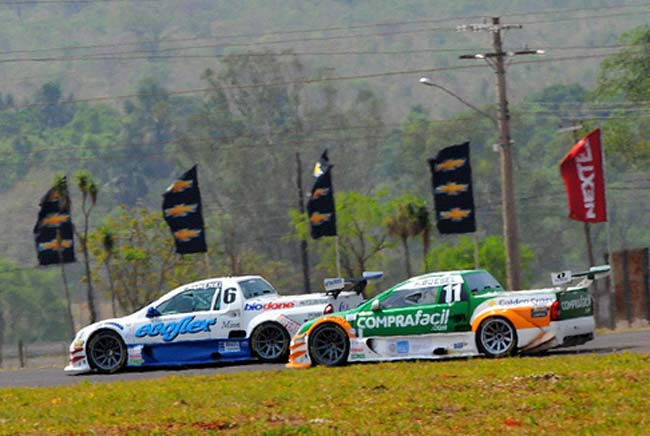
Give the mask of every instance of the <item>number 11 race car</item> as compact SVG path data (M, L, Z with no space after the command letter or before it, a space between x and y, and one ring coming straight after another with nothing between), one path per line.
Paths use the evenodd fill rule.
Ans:
M368 280L378 279L382 273L366 273L361 279L326 279L325 284L327 292L302 295L279 296L271 285L260 276L227 277L205 280L178 287L139 311L124 317L102 321L85 327L78 332L70 347L69 365L64 370L74 373L89 372L112 373L127 367L170 366L248 360L254 358L267 362L287 361L290 339L304 322L326 313L354 308L364 300L362 292Z
M593 339L595 325L588 287L592 280L608 274L609 266L602 266L583 273L572 274L568 271L554 276L554 285L562 278L560 287L527 291L505 292L502 287L486 270L476 270L433 273L412 278L389 289L357 307L350 310L321 316L304 324L292 340L289 368L304 368L316 364L335 366L349 362L409 359L435 359L444 357L485 355L491 357L509 356L519 352L537 352L555 347L579 345ZM572 279L580 277L584 279L575 286L569 286Z

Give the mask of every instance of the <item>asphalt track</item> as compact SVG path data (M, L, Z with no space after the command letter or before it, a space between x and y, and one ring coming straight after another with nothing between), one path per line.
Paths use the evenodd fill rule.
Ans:
M43 368L0 371L0 388L15 387L36 387L74 385L84 383L109 383L117 381L128 381L161 378L171 376L187 376L220 374L238 372L286 370L283 364L263 364L252 362L243 364L214 365L203 367L168 369L131 370L116 374L108 375L87 374L83 375L68 375L60 368ZM550 351L547 355L571 355L589 353L607 354L623 352L650 353L650 330L617 332L598 335L594 340L581 346Z

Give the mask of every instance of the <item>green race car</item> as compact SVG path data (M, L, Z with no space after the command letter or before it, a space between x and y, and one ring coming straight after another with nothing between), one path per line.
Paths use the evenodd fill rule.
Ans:
M335 366L349 362L409 359L433 359L451 356L469 356L482 355L497 357L512 355L518 352L540 351L555 347L578 345L593 339L595 326L591 297L587 289L593 279L609 274L609 266L601 266L582 273L565 272L556 275L558 287L538 290L506 292L498 282L486 270L471 270L434 273L414 277L393 287L374 297L352 310L321 316L304 324L292 339L288 367L303 368L316 364ZM576 278L583 278L576 286L568 286Z

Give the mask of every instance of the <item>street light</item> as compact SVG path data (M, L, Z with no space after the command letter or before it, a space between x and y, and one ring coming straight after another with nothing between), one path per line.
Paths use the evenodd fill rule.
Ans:
M446 88L434 82L428 77L421 77L418 83L439 89L446 93L478 113L486 117L492 121L497 126L497 119L492 115L480 109L472 104L468 102L458 95Z

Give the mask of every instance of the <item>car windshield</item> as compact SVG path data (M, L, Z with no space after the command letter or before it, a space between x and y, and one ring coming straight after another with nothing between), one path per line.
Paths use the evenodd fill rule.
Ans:
M503 288L499 282L490 274L486 272L480 272L473 274L467 274L464 278L467 287L472 293L483 292L501 291Z
M242 280L238 282L243 294L244 298L247 299L263 295L272 295L277 294L275 290L268 282L263 279L259 278L252 278L250 279Z

